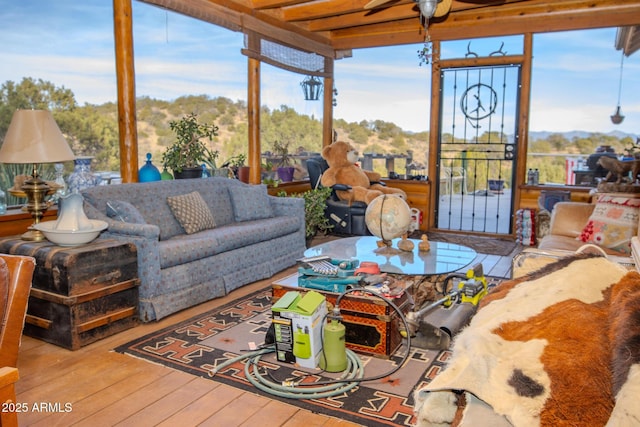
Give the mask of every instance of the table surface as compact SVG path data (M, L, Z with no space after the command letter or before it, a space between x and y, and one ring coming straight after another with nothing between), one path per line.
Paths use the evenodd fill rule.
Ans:
M397 249L397 244L401 239L393 239L391 247L378 248L377 243L380 239L373 236L358 236L338 239L307 249L304 254L305 257L320 256L327 256L338 259L355 259L361 262L374 262L379 264L381 272L411 275L429 275L449 273L459 270L469 265L476 257L477 253L469 247L450 243L430 241L430 251L423 252L418 250L419 240L410 239L414 244L414 251L408 252Z

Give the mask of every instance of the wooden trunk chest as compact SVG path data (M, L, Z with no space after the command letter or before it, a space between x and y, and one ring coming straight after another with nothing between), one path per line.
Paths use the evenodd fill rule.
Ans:
M403 340L400 332L402 328L402 321L394 309L379 298L368 296L346 295L341 299L340 304L341 313L346 330L346 346L355 351L381 357L389 357L399 348ZM306 291L307 289L298 287L297 283L298 273L272 283L273 303L289 291ZM392 300L397 307L406 314L410 308L410 298L407 290L398 298ZM313 289L325 296L329 304L334 305L339 294Z
M112 240L98 240L86 245L71 247L61 247L48 242L31 242L13 238L0 238L0 252L32 256L37 259L24 329L25 334L72 350L132 327L138 323L138 296L137 255L135 245Z

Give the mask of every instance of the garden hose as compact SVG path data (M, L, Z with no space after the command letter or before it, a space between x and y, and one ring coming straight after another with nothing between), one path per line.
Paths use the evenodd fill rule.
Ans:
M300 383L293 380L277 382L270 379L260 371L259 361L263 355L275 352L275 345L247 353L228 360L210 371L209 376L214 376L227 367L241 361L246 360L244 371L248 381L257 388L265 392L276 396L293 399L311 399L331 397L342 394L353 389L361 382L378 380L390 376L404 366L409 356L411 345L411 337L406 335L407 345L407 350L400 363L388 372L370 377L364 377L364 368L360 359L353 351L346 349L347 357L347 368L339 378L311 383ZM405 330L409 330L405 316L396 304L377 292L365 289L349 289L338 296L335 307L339 311L339 303L346 294L358 291L365 292L381 299L396 311L404 325Z
M269 347L238 356L223 363L208 373L214 377L216 373L237 362L247 360L244 370L248 381L257 388L265 392L281 397L296 399L310 399L330 397L342 394L357 386L364 374L364 370L360 360L351 350L347 350L347 357L348 365L342 376L332 381L327 381L326 384L313 383L308 387L302 387L293 381L276 382L271 380L260 371L259 361L263 355L276 351L274 345Z

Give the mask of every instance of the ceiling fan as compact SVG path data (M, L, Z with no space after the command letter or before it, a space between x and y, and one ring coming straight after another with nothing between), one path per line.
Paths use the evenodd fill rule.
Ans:
M414 0L418 5L421 13L425 18L440 17L444 16L449 13L452 4L452 0ZM367 10L379 8L387 3L389 3L394 0L372 0L363 7Z

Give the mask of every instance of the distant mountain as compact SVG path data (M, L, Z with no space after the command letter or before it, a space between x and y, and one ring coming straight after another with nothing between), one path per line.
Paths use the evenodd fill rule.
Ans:
M596 132L578 131L561 132L539 131L530 131L529 134L529 141L546 140L550 135L559 134L565 138L570 141L575 137L582 138L588 138ZM636 138L640 136L636 134L631 134L618 131L612 131L603 135L614 137L620 139L627 137Z

